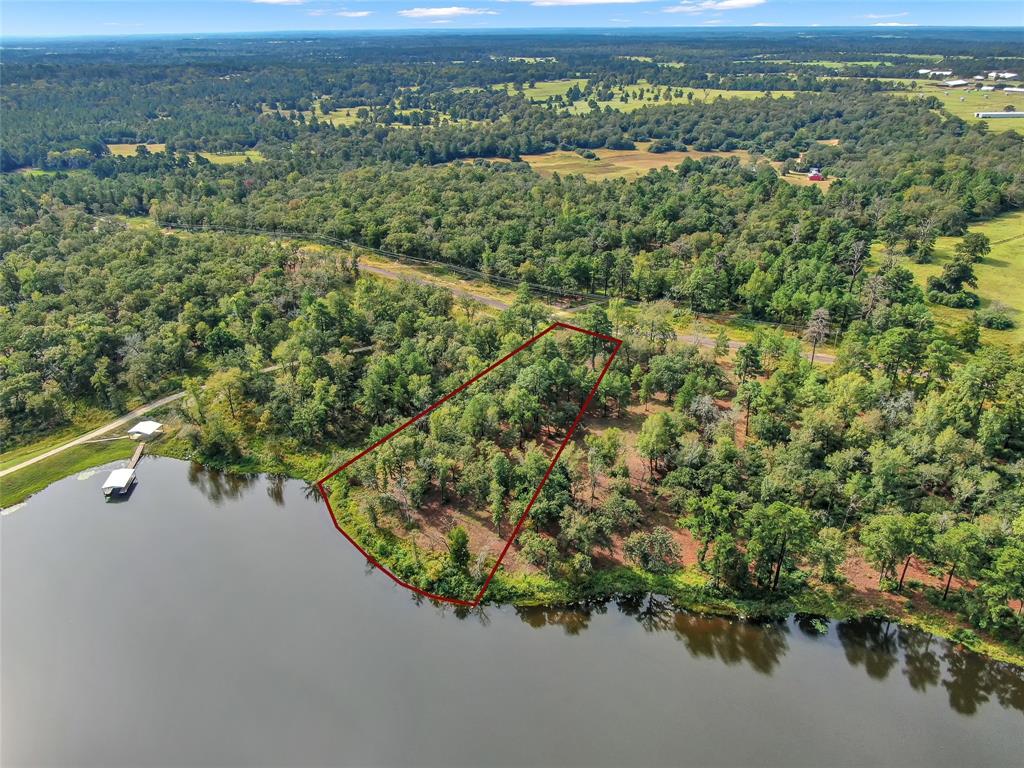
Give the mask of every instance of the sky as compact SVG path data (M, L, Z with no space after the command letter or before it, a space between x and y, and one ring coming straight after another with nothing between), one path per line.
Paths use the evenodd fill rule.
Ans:
M14 37L104 36L207 33L405 29L484 29L594 27L689 27L852 26L890 28L922 26L980 26L1009 27L1024 26L1024 3L1020 0L713 0L111 0L1 0L0 5L0 36Z

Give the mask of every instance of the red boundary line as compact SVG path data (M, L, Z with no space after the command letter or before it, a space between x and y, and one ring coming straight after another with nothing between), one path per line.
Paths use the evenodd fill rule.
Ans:
M473 607L479 605L497 570L512 544L518 536L530 512L562 453L580 423L610 366L622 345L622 340L600 333L561 322L556 322L481 371L457 388L419 413L319 480L317 485L336 529L371 563L398 584L416 593L429 598L462 606ZM438 595L419 588L402 580L376 559L342 528L330 502L325 483L351 465L467 388L481 378L558 327L602 339L615 345L565 437L558 448L545 473L481 588L472 601Z

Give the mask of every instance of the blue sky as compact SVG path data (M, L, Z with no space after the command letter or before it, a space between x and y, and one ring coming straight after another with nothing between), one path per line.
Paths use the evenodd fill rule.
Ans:
M1007 27L1024 25L1024 3L1019 0L865 0L856 3L848 0L479 0L170 0L3 0L0 10L0 35L11 36L125 35L309 30L444 29L587 27L845 26L885 27L930 26L988 26Z

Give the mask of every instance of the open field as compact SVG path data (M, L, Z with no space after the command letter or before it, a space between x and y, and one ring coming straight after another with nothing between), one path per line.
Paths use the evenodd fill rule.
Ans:
M736 150L728 152L703 152L695 150L654 153L648 152L649 143L637 142L636 149L626 150L596 149L597 160L588 160L573 152L558 151L549 153L522 156L523 161L529 163L532 168L542 175L579 173L592 180L615 178L626 178L635 179L653 169L665 167L674 167L687 158L697 159L738 157L743 163L750 160L750 154L744 150Z
M93 467L113 461L130 457L138 444L128 438L79 445L23 469L4 478L0 483L0 508L5 508L19 502L28 496L41 490L57 480ZM101 492L98 483L103 478L97 478L96 494Z
M743 90L701 89L685 88L680 95L676 95L679 89L670 89L671 98L667 99L661 97L665 90L664 86L653 86L642 80L639 84L613 89L616 97L611 100L597 102L599 109L609 107L617 111L630 112L646 106L663 106L690 103L692 94L692 103L713 101L719 98L753 99L765 97L765 91ZM584 114L592 110L589 104L586 100L576 100L569 111L574 114ZM795 95L795 91L782 90L771 92L772 98ZM624 102L620 99L623 93L628 95L629 100ZM639 93L641 87L646 88L645 94L641 97ZM659 100L653 99L656 91L659 95Z
M545 81L537 81L532 87L528 85L524 87L523 94L529 99L536 101L543 101L552 96L560 96L565 94L574 84L583 89L589 81L585 78L570 79ZM505 89L511 90L512 86L510 83Z
M123 157L134 156L137 152L138 143L115 143L106 145L113 156ZM166 151L166 144L162 143L147 143L142 146L145 146L150 153L158 153Z
M47 451L90 430L100 426L114 417L112 412L92 407L78 409L72 423L47 434L45 437L24 443L15 447L9 447L5 442L3 446L4 450L0 455L0 470L6 469Z
M797 186L817 186L824 192L828 190L834 181L834 178L827 178L821 181L813 181L809 179L806 173L792 171L785 174L781 171L783 163L779 162L773 162L770 164L774 167L781 178L788 183Z
M194 153L202 156L213 164L240 164L250 160L254 162L261 162L266 158L257 150L249 150L242 152L200 152ZM106 145L114 157L131 157L136 155L138 144L128 143L117 143ZM166 151L166 143L150 143L144 145L150 153L160 153Z
M1016 324L1015 328L1005 331L981 329L983 343L1024 344L1024 211L1016 211L970 227L968 231L983 233L992 241L992 252L974 267L979 286L975 291L980 297L983 308L998 302L1009 308L1009 314ZM942 237L936 242L935 259L931 264L907 263L907 267L912 271L923 288L929 276L940 274L943 265L952 255L954 245L961 239L957 237ZM974 310L956 309L931 305L932 311L941 325L954 326L968 318Z
M1024 93L1007 93L999 91L985 91L942 88L936 86L932 83L929 87L916 92L894 92L894 95L913 98L922 93L939 99L946 111L968 122L981 122L973 114L979 111L1006 111L1005 106L1013 106L1015 111L1024 112ZM991 118L985 120L990 130L996 132L1014 130L1024 133L1024 118Z
M332 110L329 112L325 112L319 100L316 104L317 120L329 122L332 126L349 125L353 125L357 123L359 119L356 113L359 107L349 107Z
M266 159L259 150L248 150L243 152L227 153L200 152L196 153L213 164L226 165L242 164L247 161L258 162L262 162Z
M837 69L841 69L853 66L864 66L879 67L888 64L880 60L835 61L831 60L813 60L805 61L799 60L770 58L762 60L766 63L781 64L793 64L809 66L819 66Z

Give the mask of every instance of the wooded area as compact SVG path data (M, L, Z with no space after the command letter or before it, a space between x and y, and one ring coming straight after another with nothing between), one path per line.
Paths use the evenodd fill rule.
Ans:
M378 38L359 48L328 38L315 47L226 40L217 45L137 41L116 52L69 42L58 57L31 50L5 51L0 196L0 429L11 447L67 424L84 404L122 411L129 403L185 387L178 437L191 457L215 465L286 471L304 453L325 473L548 325L554 310L524 287L501 313L426 285L383 281L361 272L359 252L286 238L163 230L158 223L200 224L324 235L567 292L605 297L574 314L573 323L625 340L582 429L557 466L489 597L514 600L536 593L581 598L639 574L699 582L701 601L735 600L762 607L816 591L845 599L918 591L925 603L1019 648L1024 640L1024 353L1008 344L980 344L981 329L1008 329L1020 307L981 306L974 269L992 245L968 225L1024 206L1024 137L955 118L935 98L895 98L864 65L833 78L817 42L775 37L769 62L763 38L738 34L733 41L570 37L457 36L446 63L420 38ZM545 446L579 407L607 351L577 337L541 344L465 401L437 413L367 470L344 509L382 558L411 583L457 596L474 594L489 563L482 532L507 533L544 463ZM630 180L539 175L518 158L527 153L634 147L748 152L749 156L695 159ZM996 36L956 42L923 35L883 44L891 76L913 75L916 53L941 49L965 68L1020 56ZM704 349L678 339L677 320L695 314L738 316L765 326L732 351L725 335ZM439 527L433 550L419 548L432 522L414 513L429 497L479 512L477 523ZM636 110L568 108L644 81L659 97ZM955 255L922 287L907 265L930 262L938 236L957 236ZM680 88L795 92L792 96L721 99L675 97ZM586 87L541 101L523 95L531 83L585 77ZM793 186L772 163L824 170L832 186ZM215 165L196 153L256 148L266 161ZM935 323L935 306L979 310L954 329ZM165 151L114 157L108 143L166 143ZM851 62L861 61L879 42L854 34L843 45ZM809 361L798 340L766 324L795 326L811 348ZM824 343L836 346L834 364L813 364ZM862 565L881 580L870 589L853 575ZM880 611L905 608L880 596Z

